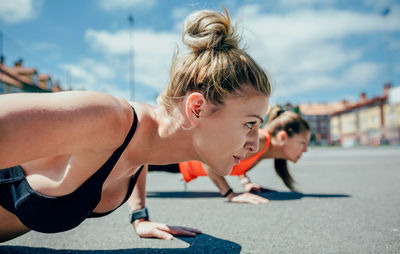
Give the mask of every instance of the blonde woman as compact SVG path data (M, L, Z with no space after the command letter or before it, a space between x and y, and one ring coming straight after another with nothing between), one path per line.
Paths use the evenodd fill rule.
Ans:
M161 96L160 105L154 107L140 103L129 104L126 100L101 93L77 91L48 94L14 94L0 95L0 242L14 238L31 230L47 233L63 232L76 227L87 218L103 216L113 211L128 200L131 212L131 223L139 236L170 239L176 234L193 236L201 232L190 228L169 226L149 220L143 199L145 192L145 174L141 175L142 164L166 164L189 160L199 160L211 166L217 174L226 175L236 162L236 158L258 150L258 130L266 113L270 91L269 80L264 72L251 57L238 47L239 40L232 27L228 13L223 14L213 11L204 10L193 13L186 18L183 29L183 42L189 48L189 52L175 57L171 69L169 85Z

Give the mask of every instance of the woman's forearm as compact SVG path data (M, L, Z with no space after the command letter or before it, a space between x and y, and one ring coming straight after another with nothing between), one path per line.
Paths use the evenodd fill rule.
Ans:
M146 177L148 169L148 165L145 165L142 170L138 178L134 189L128 201L130 211L132 211L140 209L145 207L146 203Z
M208 176L217 187L222 195L224 195L230 188L229 184L228 183L225 178L225 177L219 175L214 172L208 165L202 164L204 169L206 172Z

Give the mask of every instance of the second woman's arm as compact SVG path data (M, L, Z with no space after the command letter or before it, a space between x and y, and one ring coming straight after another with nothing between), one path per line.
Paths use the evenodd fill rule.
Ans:
M232 191L228 191L231 190L231 189L229 185L224 176L221 176L217 174L207 165L203 163L203 167L209 177L212 181L217 187L222 195L226 197L230 202L240 203L259 204L267 203L270 201L267 199L262 197L248 192L242 193L236 193Z

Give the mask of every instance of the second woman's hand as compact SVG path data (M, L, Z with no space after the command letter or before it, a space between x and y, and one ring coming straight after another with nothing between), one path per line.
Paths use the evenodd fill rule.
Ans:
M174 235L187 236L191 236L193 237L200 233L201 235L201 231L193 228L178 226L170 226L163 223L153 222L140 219L135 221L134 221L133 225L136 232L139 237L152 238L158 238L166 240L172 240Z
M233 192L227 197L229 201L230 202L239 203L258 204L265 204L269 202L269 200L265 198L258 195L253 194L248 192L238 193Z
M249 183L243 185L244 189L245 187L246 192L256 192L260 193L262 188L259 184L257 184L249 182Z
M276 191L271 189L265 188L258 184L252 183L246 183L248 184L244 184L243 186L247 193L248 192L258 193L265 192L276 192Z

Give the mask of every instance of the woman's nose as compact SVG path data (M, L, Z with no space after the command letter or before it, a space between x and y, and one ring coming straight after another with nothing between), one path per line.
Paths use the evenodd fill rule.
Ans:
M247 142L245 146L245 150L246 149L250 152L254 152L258 151L258 145L257 145L253 142Z
M258 131L252 131L250 134L249 140L246 142L245 147L247 149L251 152L255 152L258 151L259 147L259 144Z

